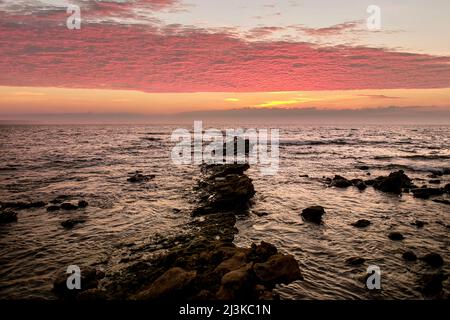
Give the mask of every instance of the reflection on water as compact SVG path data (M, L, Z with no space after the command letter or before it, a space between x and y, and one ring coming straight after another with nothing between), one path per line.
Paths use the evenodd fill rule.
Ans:
M421 262L405 263L401 256L406 249L413 250L419 256L432 252L440 253L446 261L443 270L449 273L449 210L447 205L413 198L408 193L400 197L380 193L370 188L362 192L352 187L345 190L327 188L321 181L322 177L337 174L350 178L366 178L366 172L356 167L367 164L373 177L393 170L404 169L417 185L427 184L430 171L440 173L449 170L449 127L303 127L266 125L280 130L280 170L276 176L261 176L256 166L249 170L257 191L253 211L269 213L261 217L255 214L240 217L237 225L240 231L235 241L238 245L264 240L273 243L282 250L295 255L300 264L305 280L278 289L282 297L288 299L309 299L422 298L416 286L420 275L432 270ZM0 126L0 201L49 201L60 195L68 195L75 199L86 199L90 204L85 210L49 212L44 208L19 210L18 223L0 225L0 298L54 298L50 290L55 272L71 264L99 266L107 271L114 271L127 261L132 246L144 246L160 236L180 233L189 219L191 191L200 170L194 166L175 167L170 161L170 134L175 126ZM360 279L370 264L378 265L382 272L382 292L375 293L365 290ZM315 226L301 222L300 211L309 205L322 205L326 210L323 226ZM136 184L127 183L128 174L137 170L156 175L155 179ZM86 222L68 231L59 224L67 218L86 218ZM349 225L361 218L370 220L373 224L363 231ZM366 258L365 264L357 267L347 265L344 260L355 256ZM386 234L393 230L402 232L406 238L401 242L390 241ZM422 230L410 224L417 218L428 223ZM440 177L442 185L449 182L448 174Z

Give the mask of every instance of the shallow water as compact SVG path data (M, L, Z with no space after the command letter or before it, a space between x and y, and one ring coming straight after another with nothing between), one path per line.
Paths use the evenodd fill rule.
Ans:
M357 169L357 165L369 165L372 177L402 168L418 185L426 184L431 170L441 172L450 169L449 127L363 126L304 126L300 127L268 125L264 128L280 128L280 170L275 176L262 176L257 165L249 170L257 193L252 211L269 213L261 218L255 214L239 217L236 244L245 245L263 240L275 244L281 251L294 254L299 262L305 280L277 288L283 299L420 299L423 295L416 289L420 275L435 271L421 262L405 263L400 255L409 248L420 256L432 251L441 254L446 262L442 270L450 272L449 235L450 211L447 205L416 199L406 193L400 197L381 193L370 188L362 192L353 187L343 190L328 188L320 181L322 177L337 174L350 178L368 178L365 171ZM111 273L126 264L132 248L145 247L160 236L174 235L185 231L184 226L190 221L191 191L199 175L198 166L174 166L170 158L170 134L174 128L183 127L192 130L190 126L94 125L62 126L0 126L0 201L49 201L60 195L71 195L74 200L85 199L90 203L86 209L73 212L48 212L43 208L18 211L18 222L0 226L0 298L39 298L52 299L51 287L56 272L64 269L70 264L95 265ZM382 274L382 292L369 292L359 279L369 264L380 266ZM323 226L317 226L302 222L300 211L309 205L322 205L326 210ZM127 183L127 174L137 170L156 175L156 179L140 184ZM83 217L88 221L66 231L59 223L72 217ZM344 260L354 256L366 257L366 263L358 267L349 267ZM364 230L355 229L349 224L363 218L371 220L373 225ZM386 235L393 230L402 232L406 238L401 242L392 242ZM417 219L429 222L422 230L409 223ZM448 281L444 283L444 294L450 293ZM443 185L449 182L449 175L441 178ZM219 129L230 127L223 125Z

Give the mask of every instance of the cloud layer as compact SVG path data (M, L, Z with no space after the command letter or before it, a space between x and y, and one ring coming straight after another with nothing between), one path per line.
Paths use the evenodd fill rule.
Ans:
M379 48L340 46L321 46L311 43L287 41L254 41L276 29L264 28L254 30L252 41L224 31L215 31L179 26L141 25L106 23L84 23L81 30L68 30L65 26L66 12L56 10L44 17L37 15L14 15L0 12L0 85L13 86L47 86L77 88L133 89L149 92L244 92L357 89L430 88L450 88L450 58L420 54L397 52ZM175 0L140 0L119 4L115 1L97 2L98 10L105 12L124 9L131 5L148 5L154 11L175 5ZM355 24L350 23L312 31L323 35L350 30Z

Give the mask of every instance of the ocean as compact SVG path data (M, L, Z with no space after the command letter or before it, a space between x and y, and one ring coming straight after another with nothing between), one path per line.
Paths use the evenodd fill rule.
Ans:
M412 250L420 257L432 252L440 254L446 263L439 270L448 274L450 270L449 206L429 199L417 199L407 192L400 195L386 194L369 187L362 191L354 187L339 189L327 186L323 178L341 175L349 179L357 178L368 179L403 169L416 185L443 186L450 182L450 126L345 125L333 126L265 124L240 126L246 128L280 129L279 170L275 175L262 175L256 164L247 173L253 180L256 192L253 205L248 214L239 216L234 244L246 246L264 241L274 244L282 252L294 255L299 263L304 280L276 287L282 299L424 299L418 287L422 277L437 271L421 261L407 262L401 257L405 251ZM48 212L45 207L18 210L18 222L0 225L0 298L15 299L56 299L51 289L55 275L69 265L94 266L108 273L116 272L139 259L158 254L163 250L159 240L168 236L188 232L187 224L198 219L190 216L193 207L193 189L201 174L197 164L175 165L170 156L174 145L169 136L178 127L193 131L192 125L0 125L0 202L50 201L59 196L73 201L84 200L90 204L84 210ZM317 226L302 222L301 210L312 205L322 205L326 212L323 225ZM370 264L380 267L382 291L369 291L361 280ZM141 183L131 183L126 179L137 170L156 177ZM62 227L61 222L70 218L81 218L86 221L69 230ZM350 225L360 219L369 219L372 224L363 230ZM353 257L364 257L364 265L350 266L345 260ZM404 241L392 241L386 236L393 231L402 232ZM422 229L412 224L417 219L427 223ZM443 295L449 296L450 288L444 282ZM218 129L235 128L235 125L219 124ZM448 199L448 194L439 198Z

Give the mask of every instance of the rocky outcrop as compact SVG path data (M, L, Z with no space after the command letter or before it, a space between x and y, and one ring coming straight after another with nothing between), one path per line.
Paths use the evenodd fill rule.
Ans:
M404 188L413 188L414 186L411 179L405 174L403 170L401 170L396 172L392 172L389 176L385 177L381 176L375 179L372 184L375 189L385 192L389 193L400 194Z
M203 165L202 170L204 177L199 181L197 189L198 195L200 200L192 215L202 215L214 212L237 211L242 212L248 209L251 205L250 200L255 194L255 190L252 181L244 172L249 168L248 164L240 164L218 165L215 164L211 165Z
M243 299L248 300L273 299L278 296L272 291L276 284L287 283L302 279L298 264L293 256L280 253L275 246L265 242L246 248L237 247L233 244L234 236L238 231L235 226L237 214L242 213L244 208L249 206L255 192L251 180L243 173L248 169L248 165L231 164L233 165L202 165L203 176L196 189L194 195L201 198L194 203L198 206L192 214L197 217L200 211L203 215L186 224L187 233L171 238L165 238L158 242L157 248L165 250L157 255L148 253L148 258L138 258L121 271L109 275L104 291L97 295L96 288L76 295L78 300L83 297L103 299L119 299L151 300L166 299L201 300L224 300ZM151 250L144 247L138 251Z
M321 206L312 206L305 209L303 209L301 214L304 220L310 222L317 224L321 224L322 222L322 217L325 212L324 208Z

